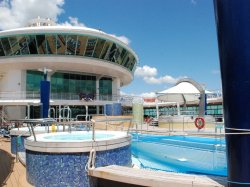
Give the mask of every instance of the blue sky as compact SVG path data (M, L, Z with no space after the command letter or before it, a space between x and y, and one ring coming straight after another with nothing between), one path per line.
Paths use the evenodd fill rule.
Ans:
M19 23L38 16L46 15L56 20L60 23L68 23L74 25L82 25L102 30L107 33L125 37L130 41L129 45L137 54L140 60L133 82L121 89L122 93L139 95L163 90L174 85L175 81L182 77L189 77L200 83L204 84L208 90L216 90L221 89L221 82L219 70L219 61L215 22L213 4L213 0L93 0L89 1L83 0L22 0L22 5L19 9L18 0L2 0L0 3L0 29L7 29L10 25L9 18L16 19L14 26L20 26ZM18 12L22 17L21 21Z
M107 0L103 1L99 0L86 1L79 0L65 1L65 13L58 18L66 20L68 16L76 17L88 27L99 28L108 33L113 33L117 35L124 35L131 41L130 46L136 52L140 59L139 66L142 67L146 65L157 69L156 79L167 75L176 79L185 76L189 77L205 85L207 89L221 89L221 84L219 70L219 64L216 31L213 4L213 0L199 0L195 1L187 0ZM174 85L163 81L160 85L156 83L152 84L145 82L143 78L135 75L134 80L131 84L121 89L124 93L130 93L139 94L163 90Z

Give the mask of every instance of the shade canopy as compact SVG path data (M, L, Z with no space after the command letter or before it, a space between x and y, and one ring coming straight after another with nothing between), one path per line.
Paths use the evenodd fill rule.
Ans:
M180 79L175 86L163 91L157 93L158 95L157 97L159 101L170 102L176 102L180 104L198 104L200 100L200 94L205 93L212 93L208 91L205 91L201 85L194 81L190 79Z

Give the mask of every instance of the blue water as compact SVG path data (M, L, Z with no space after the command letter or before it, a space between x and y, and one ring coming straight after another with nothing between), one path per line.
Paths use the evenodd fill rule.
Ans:
M78 141L85 140L91 140L92 138L92 132L88 132L90 133L78 134L73 133L71 134L54 135L49 135L45 137L44 138L44 139L51 140L63 140L61 141L69 140L67 141L74 140L80 140ZM114 136L113 134L102 134L96 133L95 135L95 139L97 139L110 138Z
M207 138L191 136L167 136L153 135L137 134L133 134L132 153L134 158L133 159L134 163L138 165L143 168L147 168L159 170L176 172L187 173L195 173L215 175L222 176L227 176L227 169L225 147L225 138Z

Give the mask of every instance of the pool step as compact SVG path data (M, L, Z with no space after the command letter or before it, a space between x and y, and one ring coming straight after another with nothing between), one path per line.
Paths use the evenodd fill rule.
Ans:
M89 171L89 175L97 179L97 180L102 179L111 181L110 184L112 184L112 181L128 184L127 186L136 185L140 186L163 187L167 187L165 186L172 187L220 187L224 186L210 178L206 176L202 176L186 174L182 174L169 172L157 171L142 169L138 169L120 166L114 165L110 165L112 166L100 167L96 168Z

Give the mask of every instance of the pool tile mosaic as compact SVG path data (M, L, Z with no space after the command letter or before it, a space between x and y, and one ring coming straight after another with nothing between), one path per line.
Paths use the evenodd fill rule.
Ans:
M89 178L85 169L89 157L89 153L44 153L26 150L26 161L27 179L29 182L37 187L78 187L82 186L87 187L91 186ZM131 166L131 145L119 148L105 151L101 151L96 153L96 162L95 167L105 166L114 164L118 165L127 166Z
M21 140L20 145L19 143L17 148L17 141L18 137L13 135L11 135L11 152L12 154L16 154L18 148L18 151L23 152L25 152L24 141L25 138L27 138L27 136L21 136L20 138Z

